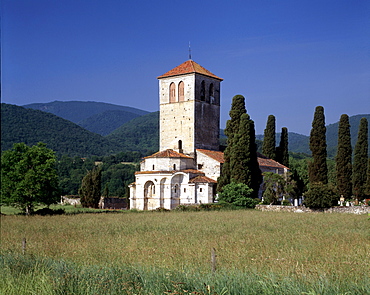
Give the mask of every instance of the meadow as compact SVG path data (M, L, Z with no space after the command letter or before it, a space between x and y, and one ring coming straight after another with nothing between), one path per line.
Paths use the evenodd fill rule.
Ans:
M136 212L64 215L52 216L23 216L17 215L1 216L1 249L0 294L6 294L297 294L370 294L370 240L369 217L365 215L312 213L292 213L262 212L254 210L186 212ZM211 248L216 250L216 272L211 271ZM27 241L24 255L22 248L23 237Z

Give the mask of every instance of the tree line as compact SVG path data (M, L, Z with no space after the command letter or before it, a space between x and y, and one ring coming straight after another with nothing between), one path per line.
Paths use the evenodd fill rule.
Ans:
M364 200L370 193L370 161L368 157L368 122L366 118L361 119L359 127L357 140L353 154L352 150L349 117L345 114L341 115L338 131L338 145L336 157L333 161L327 158L326 131L324 109L321 105L316 108L313 119L309 145L312 155L308 157L304 155L299 159L300 155L289 156L288 145L288 128L282 127L280 142L276 147L276 135L275 118L272 114L268 117L261 150L263 155L278 162L283 165L290 168L289 172L284 175L268 172L260 173L257 161L257 152L254 127L254 123L246 112L244 96L237 95L233 98L225 133L227 140L227 146L224 153L224 162L218 182L219 201L223 202L227 200L234 203L240 203L240 199L256 198L263 178L262 196L266 204L280 204L282 196L293 199L303 195L305 205L312 208L323 208L336 205L340 199L348 201L353 199L357 202ZM242 185L246 186L243 194L240 193ZM231 200L230 195L235 196ZM240 198L234 198L237 194Z
M359 127L357 141L352 152L349 118L347 114L342 115L339 121L337 154L334 161L327 159L326 131L324 109L321 105L316 108L310 134L310 149L313 156L307 160L304 156L300 159L289 157L288 144L288 128L282 127L280 142L276 147L275 117L271 114L268 118L261 149L264 155L290 168L289 172L284 175L268 172L261 173L259 165L254 122L247 113L243 95L237 95L233 98L230 115L225 131L227 138L227 144L224 154L224 160L217 186L218 201L245 207L255 207L262 183L262 195L266 203L278 205L282 197L293 199L303 195L306 206L313 208L323 208L336 205L339 199L361 201L370 194L370 161L368 157L368 122L366 118L361 119ZM53 150L49 149L42 142L30 147L23 143L17 143L9 150L2 152L1 159L1 185L2 203L18 206L30 213L38 203L49 205L58 202L60 195L80 195L84 206L97 207L97 197L104 196L128 197L128 184L134 181L134 174L139 168L138 162L143 155L138 152L125 152L100 158L96 157L83 158L63 156L58 160Z
M1 159L1 203L17 207L21 209L28 214L32 213L38 204L50 205L58 202L61 195L80 195L83 206L96 208L102 195L108 197L128 198L128 184L134 181L134 174L139 168L138 163L142 156L139 152L125 152L100 158L96 157L85 158L62 156L59 160L53 150L47 148L43 142L30 147L23 143L17 143L9 150L2 152Z

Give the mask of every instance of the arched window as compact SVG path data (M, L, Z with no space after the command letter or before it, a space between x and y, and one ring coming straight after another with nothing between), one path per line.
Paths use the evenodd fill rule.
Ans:
M176 94L175 83L172 82L170 85L170 98L169 102L171 103L176 102Z
M214 87L213 83L211 83L209 87L209 92L210 102L211 104L215 104L215 100Z
M176 170L176 164L173 164L173 170Z
M200 96L201 101L205 101L205 83L204 79L201 83Z
M182 150L182 140L179 140L178 143L178 149L181 150Z
M184 83L185 82L181 81L178 86L178 92L179 98L179 102L184 101Z

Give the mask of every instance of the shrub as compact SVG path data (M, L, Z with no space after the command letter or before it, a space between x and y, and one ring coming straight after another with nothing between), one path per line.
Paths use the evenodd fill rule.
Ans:
M315 184L311 185L310 189L305 193L304 198L304 205L312 209L316 209L327 208L334 206L337 203L338 199L334 190L330 185L324 184L318 183L320 184Z
M290 206L291 205L290 201L285 199L285 200L282 201L282 205L285 206Z
M57 209L52 209L47 207L35 211L34 214L37 215L45 216L48 215L58 215L65 214L65 210L61 208Z
M259 203L256 200L250 197L253 193L253 189L249 188L246 184L240 183L231 183L225 186L224 185L222 192L220 192L217 199L220 204L228 203L233 205L238 206L249 208L253 208Z

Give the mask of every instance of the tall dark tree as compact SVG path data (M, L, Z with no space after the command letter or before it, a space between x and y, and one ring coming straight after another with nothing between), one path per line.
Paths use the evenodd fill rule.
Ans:
M262 181L262 177L257 158L257 147L255 141L255 132L254 123L247 113L241 115L239 131L234 135L233 142L233 146L230 159L231 182L242 183L253 189L253 196L257 198L259 188Z
M352 153L351 140L349 119L348 115L342 114L339 122L338 137L338 148L336 158L336 174L337 186L338 194L346 199L350 199L352 192Z
M365 188L365 194L368 198L370 195L370 157L368 160L367 175L366 183Z
M101 196L101 169L98 167L94 167L90 172L89 170L84 178L83 178L81 186L79 190L80 199L81 201L81 205L84 207L94 208L98 208L98 206Z
M280 143L278 147L276 149L276 161L287 167L289 167L289 161L288 142L288 129L285 127L283 127L281 132Z
M317 106L315 111L314 118L312 124L312 128L310 134L310 148L312 155L313 161L309 163L309 180L311 184L317 183L328 184L328 171L326 159L327 157L326 130L325 123L324 108L321 106Z
M267 157L271 159L276 160L276 135L275 118L273 115L269 115L266 126L266 128L264 131L264 136L262 149L262 153Z
M353 176L352 180L353 182L353 192L357 200L363 199L365 195L365 188L367 171L368 159L368 122L366 118L361 118L359 128L357 141L354 150Z
M231 179L231 172L230 161L231 153L233 146L233 139L235 134L239 131L239 127L240 119L242 114L246 113L245 102L245 98L241 95L237 95L233 97L231 109L229 113L230 118L227 122L224 132L227 137L227 146L224 152L224 162L222 166L220 177L218 179L217 190L220 192L224 186L230 183Z

